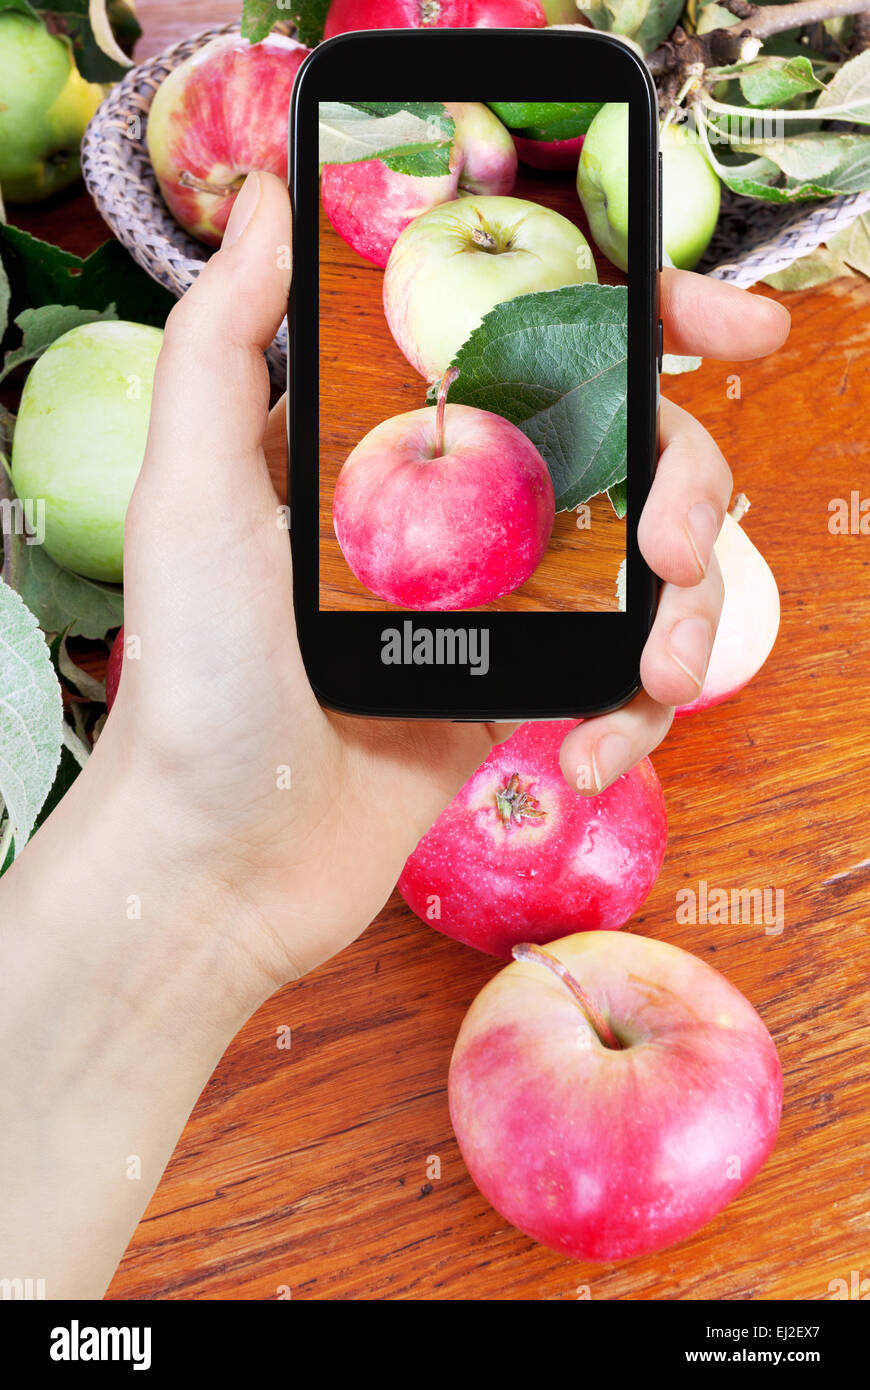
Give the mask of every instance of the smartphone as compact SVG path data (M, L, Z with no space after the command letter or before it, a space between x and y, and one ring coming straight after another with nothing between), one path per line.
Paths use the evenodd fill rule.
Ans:
M498 721L591 716L618 707L638 692L640 657L653 620L659 585L638 551L637 527L656 464L661 331L657 283L661 264L657 100L649 71L631 47L610 35L570 29L358 31L319 44L298 73L291 105L290 162L294 226L288 377L288 488L296 615L302 655L313 689L324 706L363 716Z

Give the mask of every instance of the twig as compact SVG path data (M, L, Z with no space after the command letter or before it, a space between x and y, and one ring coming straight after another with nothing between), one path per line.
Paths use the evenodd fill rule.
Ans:
M676 70L685 71L689 65L700 62L706 67L732 63L757 55L760 40L783 32L844 15L867 16L870 12L870 0L797 0L791 4L755 6L741 0L723 0L724 7L739 17L743 22L730 28L716 29L702 35L689 35L678 25L673 34L647 57L647 65L654 76L664 76Z

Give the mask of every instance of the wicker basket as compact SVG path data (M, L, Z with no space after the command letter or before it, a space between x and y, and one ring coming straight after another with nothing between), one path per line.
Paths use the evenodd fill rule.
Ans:
M86 185L107 224L133 257L152 277L179 297L188 289L211 253L179 227L163 202L145 145L145 127L153 95L167 74L216 35L240 30L238 21L193 35L130 71L101 104L87 128L82 145L82 166ZM714 238L699 268L713 276L746 287L793 263L870 208L870 191L796 207L784 207L736 197L723 189L722 211ZM288 335L285 321L266 354L273 385L283 390ZM291 25L278 25L278 32L295 33Z

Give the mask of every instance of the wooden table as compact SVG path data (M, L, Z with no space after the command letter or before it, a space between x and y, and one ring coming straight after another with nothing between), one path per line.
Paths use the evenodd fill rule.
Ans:
M312 976L274 996L247 1024L210 1080L110 1289L111 1298L274 1299L290 1290L295 1299L574 1299L587 1285L594 1299L825 1299L831 1280L870 1276L870 1029L868 788L870 784L870 537L829 533L829 500L870 493L866 440L870 434L870 283L858 278L783 297L795 319L791 342L771 361L736 366L708 361L697 374L664 382L666 394L694 411L715 434L754 506L746 526L778 576L784 607L779 643L759 680L726 706L679 724L654 759L667 799L672 833L662 875L630 929L674 942L720 968L754 1002L774 1035L785 1070L784 1116L777 1150L756 1182L707 1228L677 1248L613 1268L591 1268L562 1259L509 1228L474 1189L459 1155L447 1115L446 1076L451 1047L464 1012L497 963L434 933L394 898L358 943ZM676 925L675 893L704 879L711 887L783 889L786 929L776 936L755 925ZM187 33L233 16L238 0L140 1L143 57ZM91 249L105 234L84 193L13 219L77 252ZM292 1028L291 1050L277 1048L277 1031Z

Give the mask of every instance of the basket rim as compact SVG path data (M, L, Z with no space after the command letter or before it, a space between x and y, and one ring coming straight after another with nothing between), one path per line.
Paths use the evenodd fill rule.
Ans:
M130 227L107 192L122 179L131 193L140 190L143 173L132 170L129 160L121 160L108 182L95 170L107 128L122 131L121 120L129 115L129 100L135 92L138 117L145 119L138 140L120 135L131 151L139 145L147 162L145 131L154 91L147 96L138 89L165 68L164 76L216 37L241 32L241 20L233 20L186 36L134 66L110 90L87 125L82 142L82 170L86 186L106 224L148 274L180 297L193 283L212 253L175 222L164 202L152 170L153 189L166 211L166 223L173 227L173 236L157 225L148 227L147 248L135 233L145 227L145 221ZM780 205L785 219L775 231L704 271L711 277L749 287L774 270L784 268L820 245L831 230L825 224L835 220L843 226L870 209L870 189L792 205ZM285 20L272 31L292 37L296 34L295 25ZM283 353L287 326L283 326L276 345ZM803 226L805 237L787 236Z

